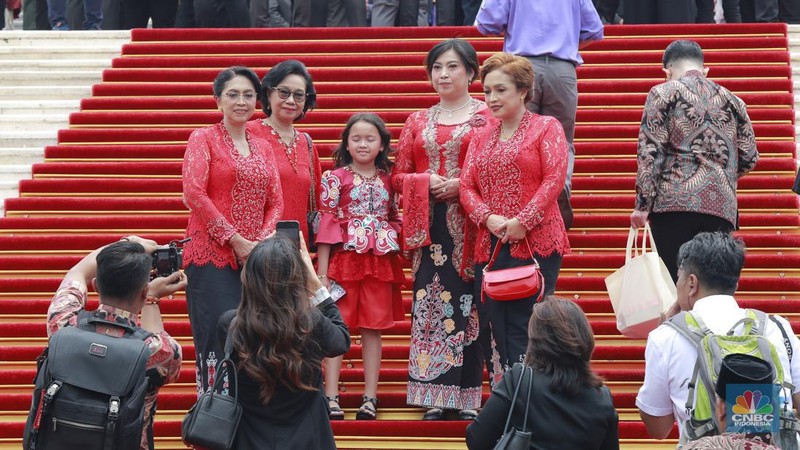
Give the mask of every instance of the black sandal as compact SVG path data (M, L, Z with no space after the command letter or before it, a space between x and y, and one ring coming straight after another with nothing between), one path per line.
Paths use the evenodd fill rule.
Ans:
M329 410L329 420L343 420L345 416L344 412L341 408L339 404L339 395L336 395L332 397L325 396L328 402ZM331 403L335 403L335 405L331 407Z
M423 415L422 420L443 420L445 413L443 409L439 408L431 408Z
M458 420L474 421L477 417L478 414L477 411L469 409L464 409L466 410L460 410L458 414Z
M371 398L365 395L362 398L362 404L356 414L356 420L374 420L376 419L378 400L377 398Z

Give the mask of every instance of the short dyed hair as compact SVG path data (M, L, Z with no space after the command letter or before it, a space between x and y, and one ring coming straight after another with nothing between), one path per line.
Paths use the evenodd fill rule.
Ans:
M688 40L676 40L669 44L663 55L662 64L665 69L669 65L681 60L687 60L704 65L704 57L701 47L696 42Z
M456 53L464 66L469 71L473 71L469 82L474 82L480 71L477 52L471 44L467 41L462 39L455 38L443 41L435 45L428 53L425 63L428 76L430 78L436 60L445 52L452 50Z
M260 82L258 77L255 72L248 68L243 66L233 66L220 71L213 82L213 95L216 97L220 97L225 87L226 83L237 76L243 76L251 82L258 98L260 98Z
M533 98L534 80L535 82L534 72L532 64L529 60L523 57L503 52L492 55L486 60L483 65L480 72L480 79L483 84L487 75L496 70L501 70L510 76L514 82L518 90L526 88L527 92L525 99L525 103L530 102Z
M109 245L102 249L96 257L97 267L95 281L97 290L101 297L109 297L131 304L135 301L137 296L148 283L153 261L152 255L145 253L144 247L138 243L126 241L120 241Z
M678 267L686 273L694 274L704 288L724 294L732 295L736 290L745 259L745 245L741 239L733 237L730 233L722 232L704 232L698 234L680 247L677 260Z
M307 96L304 104L302 113L295 120L301 120L309 110L313 110L316 106L316 92L313 84L313 80L308 70L304 64L297 60L287 60L279 63L272 67L266 74L261 82L262 107L263 111L267 117L271 117L272 111L269 102L269 90L282 82L288 75L297 75L304 79L306 84L305 92Z

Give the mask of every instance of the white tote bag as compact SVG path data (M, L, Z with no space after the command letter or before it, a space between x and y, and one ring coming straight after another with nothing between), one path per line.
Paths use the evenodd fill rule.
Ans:
M648 224L646 224L642 233L641 246L639 246L638 230L630 228L626 249L626 264L607 277L605 283L616 317L618 330L626 337L635 338L646 338L649 332L658 326L662 316L676 300L677 295L675 285L665 265L659 256ZM648 236L650 240L650 249L648 252Z

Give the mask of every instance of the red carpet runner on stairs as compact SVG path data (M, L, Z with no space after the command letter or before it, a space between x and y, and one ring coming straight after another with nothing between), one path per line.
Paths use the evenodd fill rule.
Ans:
M319 93L319 107L298 125L318 142L322 154L328 157L346 119L357 109L381 113L396 138L407 115L436 101L423 70L423 57L436 41L455 36L468 37L483 59L502 48L499 38L483 38L470 28L417 28L413 29L310 29L292 34L276 29L220 30L134 30L132 39L70 121L70 128L59 132L59 145L46 148L46 161L33 167L33 179L20 182L20 198L6 200L6 217L0 220L0 423L0 448L19 448L25 414L29 405L35 357L45 344L44 318L49 300L65 270L90 250L131 232L165 242L182 236L188 214L181 201L180 165L186 140L192 129L220 120L211 95L211 80L221 68L236 64L249 65L261 75L273 64L292 57L308 64ZM797 197L790 192L795 157L793 96L786 27L780 24L715 26L631 26L606 28L606 39L583 52L586 64L579 69L579 101L574 188L575 223L569 234L574 253L565 257L557 294L576 300L589 315L598 340L593 365L609 381L620 416L622 448L674 448L674 440L650 441L635 411L634 398L643 376L643 342L618 335L602 279L621 264L633 194L637 129L648 88L664 79L659 66L663 49L676 37L695 38L704 49L711 77L740 95L749 106L762 158L755 170L740 182L741 232L750 250L738 296L745 305L787 315L796 331L800 325L800 233ZM333 424L339 448L463 448L464 422L420 422L421 410L405 406L405 380L409 321L404 321L387 333L379 396L382 402L378 421L366 423L351 420L362 380L359 338L346 358L341 393L349 420ZM194 400L193 346L183 297L162 303L167 329L183 343L186 362L179 383L161 390L156 427L157 449L183 448L178 437L181 417ZM481 99L477 82L472 91Z

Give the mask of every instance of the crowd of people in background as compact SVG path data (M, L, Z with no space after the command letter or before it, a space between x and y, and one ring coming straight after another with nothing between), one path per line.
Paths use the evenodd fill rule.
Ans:
M183 0L0 0L0 8L4 11L5 29L14 29L13 20L23 12L23 28L45 30L96 29L168 28L331 27L452 26L473 26L480 7L492 1L482 0ZM641 0L634 1L616 0L591 0L605 24L711 23L774 22L800 23L800 3L796 0Z

